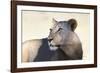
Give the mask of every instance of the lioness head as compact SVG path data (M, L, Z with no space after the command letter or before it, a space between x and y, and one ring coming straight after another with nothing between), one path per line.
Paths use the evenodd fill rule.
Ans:
M74 32L75 28L77 27L77 23L75 19L70 19L67 21L56 21L54 18L53 20L53 24L54 24L52 28L50 29L50 33L48 37L50 48L54 50L62 46L67 45L65 44L66 42L69 38L67 40L67 37L69 37L70 32Z

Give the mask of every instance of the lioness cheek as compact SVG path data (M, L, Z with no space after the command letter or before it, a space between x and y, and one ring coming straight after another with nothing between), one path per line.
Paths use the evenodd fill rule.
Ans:
M58 36L55 37L55 43L61 44L59 43L61 43L61 39L62 37L58 35Z

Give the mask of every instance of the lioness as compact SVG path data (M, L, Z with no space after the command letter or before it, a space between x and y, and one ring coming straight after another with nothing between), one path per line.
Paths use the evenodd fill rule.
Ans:
M77 26L77 21L75 19L71 19L67 21L56 21L54 18L53 20L53 24L54 24L52 28L50 29L50 33L48 38L50 47L55 49L56 47L56 51L55 54L52 58L51 60L54 60L52 61L57 60L75 60L82 59L83 53L82 49L82 45L77 35L74 31Z

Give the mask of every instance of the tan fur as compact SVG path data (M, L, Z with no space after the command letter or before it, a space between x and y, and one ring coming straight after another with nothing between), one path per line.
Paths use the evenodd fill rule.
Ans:
M34 40L29 40L24 42L22 46L23 46L22 49L22 62L29 62L34 60L38 52L38 50L42 44L42 41L39 39L36 40L32 39Z

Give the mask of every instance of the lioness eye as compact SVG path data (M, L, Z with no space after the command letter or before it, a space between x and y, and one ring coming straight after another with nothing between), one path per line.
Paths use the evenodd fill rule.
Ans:
M59 28L58 31L62 30L62 28Z

